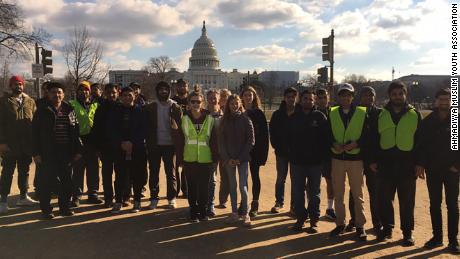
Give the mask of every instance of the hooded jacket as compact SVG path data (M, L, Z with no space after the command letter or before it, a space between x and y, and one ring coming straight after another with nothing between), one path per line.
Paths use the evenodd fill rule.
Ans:
M291 126L291 121L294 114L296 111L300 110L300 106L296 104L294 113L288 116L287 113L286 103L283 100L278 110L273 113L271 119L269 123L269 130L270 140L271 144L275 151L275 155L287 158L290 152L290 147L288 143L288 132Z

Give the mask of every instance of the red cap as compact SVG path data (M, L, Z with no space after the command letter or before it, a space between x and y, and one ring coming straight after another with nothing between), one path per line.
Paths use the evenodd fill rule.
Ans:
M24 86L24 80L21 76L17 75L15 75L11 77L9 81L9 85L11 85L16 82L21 82Z

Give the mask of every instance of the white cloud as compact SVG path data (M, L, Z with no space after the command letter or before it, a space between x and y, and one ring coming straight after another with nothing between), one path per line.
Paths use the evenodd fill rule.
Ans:
M187 49L181 53L182 54L178 56L174 58L173 57L173 62L176 68L180 71L186 71L188 68L189 63L189 59L191 55L191 48L189 48Z
M228 54L238 56L249 56L261 60L265 62L271 62L280 61L295 62L302 63L302 56L295 50L290 48L282 47L275 44L269 45L259 46L251 48L244 48L232 51Z

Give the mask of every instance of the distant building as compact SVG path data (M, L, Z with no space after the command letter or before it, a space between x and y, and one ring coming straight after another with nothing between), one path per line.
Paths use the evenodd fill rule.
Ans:
M259 78L260 81L269 86L273 86L277 88L285 88L291 86L296 85L299 80L299 72L297 71L265 71L260 73Z
M109 82L119 84L122 88L128 86L132 82L137 82L141 84L145 81L148 75L148 71L138 70L110 70L109 73Z

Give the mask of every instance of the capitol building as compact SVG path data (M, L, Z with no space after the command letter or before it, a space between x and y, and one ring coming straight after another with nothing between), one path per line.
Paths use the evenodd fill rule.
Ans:
M222 71L220 67L221 64L218 55L217 49L213 41L208 37L205 20L203 22L201 36L195 42L191 51L191 55L189 59L189 66L187 71L181 72L174 68L167 72L167 76L168 80L174 81L182 78L188 82L189 86L200 85L203 89L216 88L227 88L233 90L238 89L244 83L244 79L249 75L246 73L242 73L235 69L230 72ZM255 78L267 84L282 88L296 84L299 79L299 71L265 71L257 75L255 72L250 75L251 80ZM123 87L129 85L130 82L137 82L142 85L148 75L147 71L137 70L111 70L109 73L109 82L118 84Z

